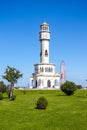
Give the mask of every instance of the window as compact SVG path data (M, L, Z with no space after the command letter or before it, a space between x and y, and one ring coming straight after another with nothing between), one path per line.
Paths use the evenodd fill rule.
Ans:
M44 26L43 26L42 30L45 31L49 30L48 29L48 27Z
M34 81L32 79L31 81L31 85L33 88L34 84Z
M44 80L42 80L42 86L44 86Z
M57 79L54 81L54 85L57 86L58 86L58 82L59 83Z
M49 66L49 72L51 72L51 68Z
M43 66L42 68L42 72L44 72Z
M45 72L50 72L48 67L46 67L45 70Z
M53 72L53 68L51 68L50 71Z
M39 86L41 86L41 80L40 78L38 82Z
M40 68L40 73L41 71L41 66Z
M42 52L40 52L40 58L42 56Z
M48 53L46 49L45 52L45 56L48 56Z

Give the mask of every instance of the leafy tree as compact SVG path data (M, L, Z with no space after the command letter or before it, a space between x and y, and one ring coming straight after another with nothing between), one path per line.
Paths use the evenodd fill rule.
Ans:
M73 95L75 90L77 89L76 86L77 85L73 82L67 81L65 83L61 85L60 89L67 95Z
M6 86L3 81L0 81L0 92L4 93L5 91L6 93Z
M13 92L14 84L17 83L18 79L23 76L22 75L20 72L21 71L19 71L15 68L8 66L7 65L6 71L5 71L3 76L2 77L8 81L9 82L10 82L9 96L11 98L13 96Z
M82 85L76 85L77 89L82 89Z

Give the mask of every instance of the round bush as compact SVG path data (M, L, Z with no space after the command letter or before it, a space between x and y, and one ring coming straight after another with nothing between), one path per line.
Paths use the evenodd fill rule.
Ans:
M67 95L73 95L75 90L76 90L76 86L75 83L68 81L65 82L65 83L61 85L60 89Z
M37 101L37 109L46 109L46 108L48 104L48 103L47 99L43 96L41 96Z
M0 93L0 100L4 99L3 98L3 95L1 91Z

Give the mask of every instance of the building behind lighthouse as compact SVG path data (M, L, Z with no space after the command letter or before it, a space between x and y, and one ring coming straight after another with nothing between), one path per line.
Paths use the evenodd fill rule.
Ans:
M39 35L40 45L40 63L36 64L34 64L34 73L32 73L32 75L30 77L30 88L37 88L41 89L46 88L59 88L60 86L60 74L56 72L55 67L57 66L53 63L50 63L49 58L50 60L50 52L49 48L50 44L50 33L49 24L48 24L45 22L41 24L40 29Z

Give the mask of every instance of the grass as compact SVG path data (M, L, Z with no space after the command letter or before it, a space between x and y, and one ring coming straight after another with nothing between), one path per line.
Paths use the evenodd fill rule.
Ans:
M67 96L62 92L58 90L31 90L26 92L26 94L22 93L24 92L20 90L13 91L15 92L13 93L16 94L16 100L14 101L9 101L6 94L4 94L4 99L0 101L0 130L87 130L87 91L85 90L76 91L74 95L70 96ZM41 110L35 109L37 100L41 95L45 96L48 101L48 105L46 109L47 110Z

